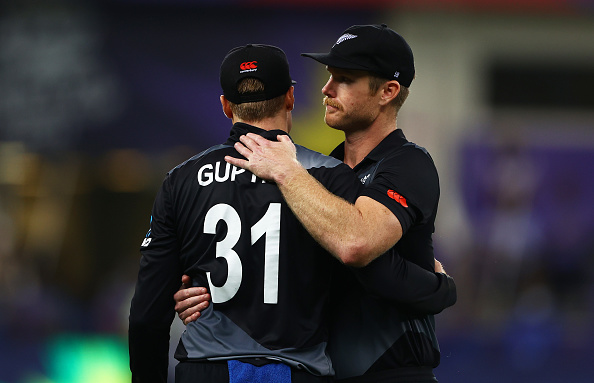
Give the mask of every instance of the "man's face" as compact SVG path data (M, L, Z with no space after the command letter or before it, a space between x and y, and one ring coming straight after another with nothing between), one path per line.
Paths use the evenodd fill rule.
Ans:
M350 132L364 129L371 125L376 118L379 112L378 97L379 92L375 95L370 94L369 81L369 74L365 71L341 69L330 67L326 67L330 74L330 78L322 89L322 93L327 97L324 98L325 112L325 121L327 125L335 129L342 130L346 132Z

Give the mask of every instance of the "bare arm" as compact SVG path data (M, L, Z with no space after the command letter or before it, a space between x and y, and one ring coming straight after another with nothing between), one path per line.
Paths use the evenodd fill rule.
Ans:
M361 267L366 265L395 245L402 235L402 228L397 218L383 205L368 197L359 197L354 205L331 193L304 169L296 158L295 147L287 136L279 136L279 142L269 141L257 135L250 134L241 137L241 142L234 146L247 160L229 157L225 158L227 162L246 169L261 178L276 182L287 203L311 235L326 249L345 264Z

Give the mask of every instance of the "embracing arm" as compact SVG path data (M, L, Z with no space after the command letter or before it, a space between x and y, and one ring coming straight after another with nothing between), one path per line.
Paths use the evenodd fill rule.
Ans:
M383 205L368 197L359 197L354 204L349 203L343 199L332 194L325 188L303 168L296 168L292 176L278 181L278 186L289 206L315 240L345 264L358 267L365 266L395 245L402 235L402 229L397 217Z
M435 259L435 267L434 271L427 270L414 263L403 258L395 251L390 251L372 262L364 268L355 268L351 269L359 283L367 292L386 300L405 307L415 312L423 314L436 314L455 304L457 297L456 285L453 279L447 274L439 261Z
M395 245L402 236L402 228L396 216L382 204L365 196L360 197L352 204L330 192L304 169L296 159L294 146L288 137L279 135L279 142L273 142L256 135L249 134L241 138L243 145L238 143L234 147L248 160L226 157L227 162L246 169L261 178L275 181L291 209L311 235L327 250L345 264L358 267L365 266Z
M447 274L439 261L435 259L435 273L430 272L411 262L402 260L403 265L393 265L399 261L394 262L397 257L388 258L387 253L366 267L351 269L361 285L365 290L381 298L404 307L421 314L437 314L456 303L457 297L456 286L453 279ZM189 287L190 276L185 275L181 278L183 282L179 291L174 294L175 309L179 317L185 325L200 318L201 311L208 307L211 298L204 287ZM397 269L404 270L403 274L396 273L396 279L394 273ZM377 269L381 274L376 274Z

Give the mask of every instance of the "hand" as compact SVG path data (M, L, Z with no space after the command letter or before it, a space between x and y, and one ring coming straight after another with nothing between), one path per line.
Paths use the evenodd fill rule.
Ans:
M186 325L191 322L197 320L201 314L201 312L209 306L211 298L210 295L205 287L191 287L191 278L186 275L182 275L182 284L179 290L174 294L175 306L175 310L182 321Z
M236 143L234 148L248 160L226 156L225 161L233 165L246 169L262 179L274 181L280 183L290 176L295 169L301 167L296 158L296 148L288 135L278 135L278 141L271 141L253 133L249 133L240 137L240 142Z
M441 262L436 259L434 259L435 261L435 272L438 273L442 273L447 275L447 274Z

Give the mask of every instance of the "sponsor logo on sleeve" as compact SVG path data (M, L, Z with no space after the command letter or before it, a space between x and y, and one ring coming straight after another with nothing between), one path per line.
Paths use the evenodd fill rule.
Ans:
M406 199L401 195L393 190L388 190L387 193L389 197L393 199L401 205L406 208L408 208L408 205Z
M152 233L152 229L149 225L149 229L145 236L141 245L141 247L147 247L150 243L152 239L150 237ZM152 225L153 218L151 214L150 221L150 225Z

